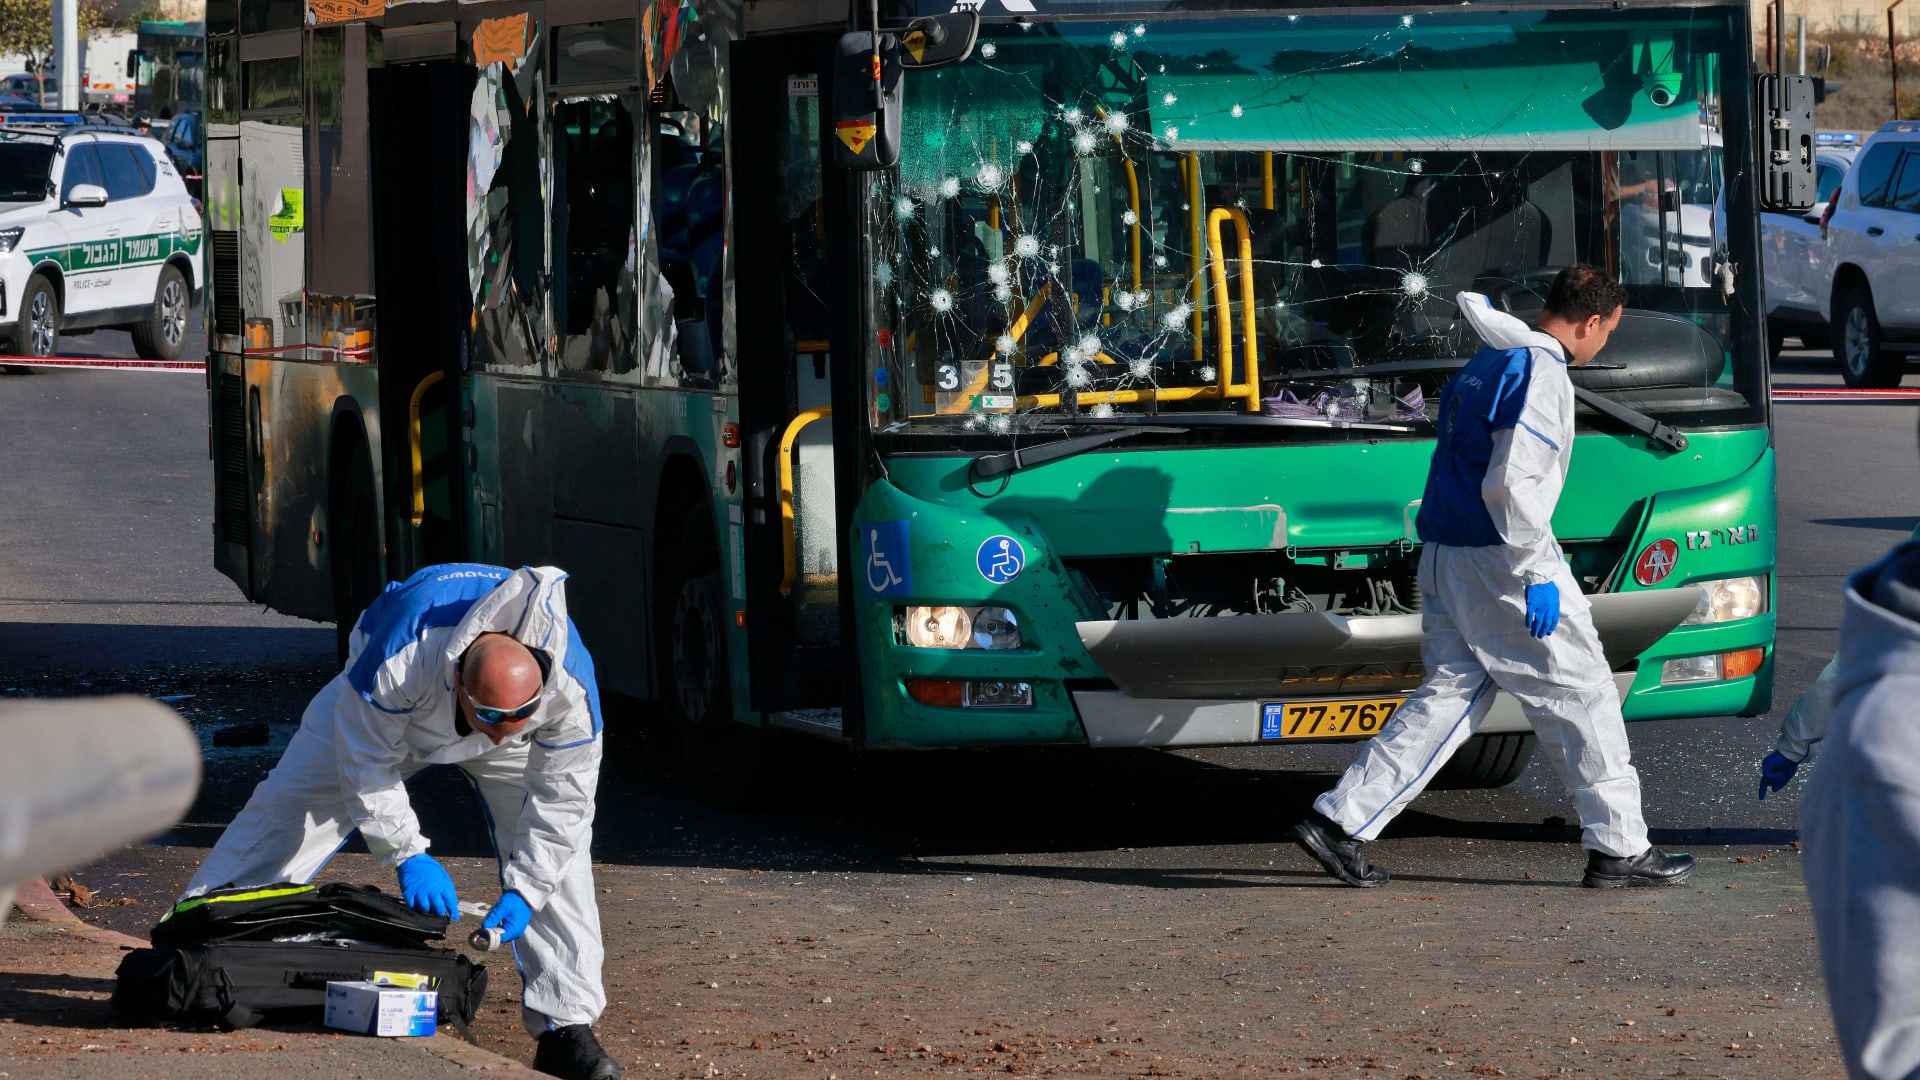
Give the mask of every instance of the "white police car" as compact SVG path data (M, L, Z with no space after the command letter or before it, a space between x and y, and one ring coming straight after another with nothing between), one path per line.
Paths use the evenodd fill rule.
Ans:
M199 212L162 145L150 138L87 126L61 128L0 125L0 345L27 356L55 356L62 331L98 327L127 328L142 357L175 360L185 345L187 322L199 284L204 231Z

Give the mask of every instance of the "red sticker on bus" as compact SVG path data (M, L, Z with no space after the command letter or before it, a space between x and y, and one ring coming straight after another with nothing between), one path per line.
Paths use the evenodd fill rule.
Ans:
M1634 573L1635 580L1642 586L1654 586L1670 575L1677 564L1678 548L1676 543L1669 539L1660 539L1648 545L1641 553L1635 562Z

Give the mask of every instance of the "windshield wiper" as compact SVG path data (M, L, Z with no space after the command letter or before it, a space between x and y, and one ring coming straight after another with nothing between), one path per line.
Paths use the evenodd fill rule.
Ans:
M972 460L971 470L976 477L988 478L1067 458L1142 434L1186 434L1187 428L1156 426L1141 426L1124 428L1060 440L1029 448L980 455Z
M1676 429L1630 407L1575 384L1573 388L1577 399L1595 410L1616 420L1648 438L1651 444L1663 445L1675 452L1685 451L1689 444L1687 436Z

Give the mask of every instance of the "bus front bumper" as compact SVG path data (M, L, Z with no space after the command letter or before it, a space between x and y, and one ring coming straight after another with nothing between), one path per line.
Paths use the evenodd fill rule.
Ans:
M1255 699L1209 700L1133 698L1120 691L1084 690L1073 692L1072 699L1091 747L1116 749L1298 744L1308 742L1357 741L1371 736L1366 734L1309 738L1263 738L1264 702ZM1517 701L1504 692L1497 693L1486 720L1475 730L1476 734L1517 734L1532 731ZM1616 672L1613 679L1623 699L1635 680L1634 672Z

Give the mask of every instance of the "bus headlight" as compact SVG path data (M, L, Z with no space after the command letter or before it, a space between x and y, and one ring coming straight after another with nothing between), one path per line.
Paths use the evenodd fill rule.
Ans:
M915 606L905 609L905 635L907 643L915 647L961 649L968 647L972 640L972 619L968 609L951 606L929 607Z
M985 607L978 610L973 619L973 644L980 649L1012 649L1021 647L1021 639L1016 618L1011 610L1003 607Z
M1768 578L1763 575L1717 579L1699 583L1701 597L1694 611L1681 624L1692 625L1727 622L1756 616L1767 612L1768 594Z
M1017 617L1006 607L911 606L897 609L897 620L900 640L913 647L926 648L1004 650L1021 648L1022 643Z

